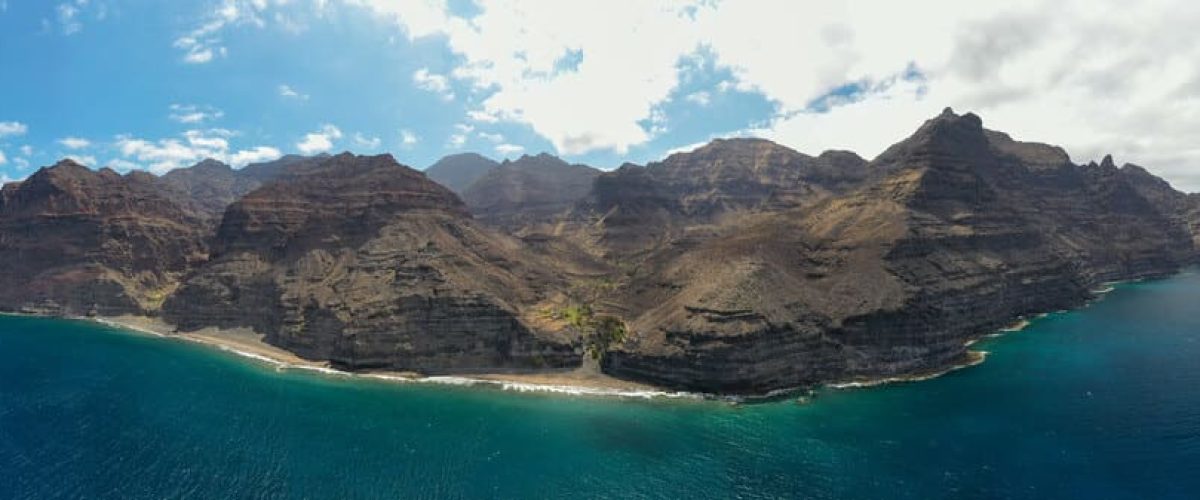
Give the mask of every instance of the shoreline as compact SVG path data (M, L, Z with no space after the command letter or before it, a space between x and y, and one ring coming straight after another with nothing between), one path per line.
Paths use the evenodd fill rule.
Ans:
M354 377L392 382L484 387L523 393L551 393L571 395L646 399L663 398L669 399L720 400L729 398L711 394L668 390L634 382L625 381L582 369L553 373L487 373L464 375L424 375L414 372L380 371L353 372L332 368L328 362L307 360L287 351L263 342L262 336L247 329L226 330L207 328L195 332L179 333L169 325L153 318L138 316L120 316L116 317L73 317L68 319L84 320L117 329L132 331L167 339L176 339L202 345L273 366L278 370L304 370L343 377Z
M1034 321L1047 317L1051 312L1018 318L1010 325L965 341L965 360L942 368L909 374L831 382L810 386L777 389L761 395L730 395L672 390L619 379L600 373L596 368L581 367L571 371L536 373L490 373L451 375L425 375L413 372L383 371L353 372L332 368L329 362L308 360L265 342L263 336L245 328L231 329L206 328L193 332L182 332L156 318L135 315L90 317L84 316L59 316L24 313L0 313L4 315L35 317L56 317L90 322L119 330L193 343L272 366L277 370L303 370L341 377L353 377L390 382L478 387L525 393L540 393L630 399L647 399L706 400L733 403L763 402L798 397L798 401L808 401L814 390L823 387L835 390L867 388L891 384L927 381L963 369L982 364L987 358L989 351L968 349L978 342L1021 331L1031 326ZM1080 307L1085 307L1115 289L1122 282L1109 282L1093 292L1098 296Z

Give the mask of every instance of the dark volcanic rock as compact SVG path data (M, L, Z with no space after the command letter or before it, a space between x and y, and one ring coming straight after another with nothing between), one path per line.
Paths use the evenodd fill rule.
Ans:
M480 228L470 218L464 205L453 193L388 156L362 157L342 154L297 170L246 195L228 209L215 238L213 259L194 273L164 307L164 317L186 330L210 326L230 327L247 326L265 334L267 341L311 359L325 359L348 369L381 369L450 372L546 368L578 365L575 340L562 333L535 329L521 316L521 310L542 299L545 288L554 286L559 280L546 265L524 255L520 243Z
M237 199L261 185L261 181L242 174L228 165L212 159L207 159L193 166L173 170L162 176L161 181L169 187L180 192L196 206L197 210L217 222L226 208Z
M543 154L496 166L466 188L464 198L387 156L288 157L238 170L210 161L158 178L138 171L125 176L64 161L0 192L0 309L75 314L160 313L183 330L211 327L252 327L277 346L349 369L411 370L432 373L578 367L584 346L602 355L601 366L608 374L670 387L728 393L755 393L832 381L925 373L968 360L966 342L1026 315L1081 305L1106 281L1160 276L1197 261L1200 245L1200 195L1185 195L1140 167L1105 160L1079 166L1059 147L1019 141L984 127L980 117L947 110L869 162L850 152L829 151L814 157L757 138L721 140L644 167L629 164L606 174ZM512 236L495 232L482 223L508 229Z
M490 224L511 228L519 228L529 224L552 219L568 210L591 191L593 181L601 171L584 165L572 165L554 156L543 153L536 156L525 155L515 161L507 161L492 169L469 186L463 194L463 198L474 215L479 219Z
M425 170L426 175L432 180L450 189L461 196L469 186L499 165L496 161L475 153L463 153L446 156Z
M52 167L40 169L23 182L7 184L0 194L0 281L5 285L0 292L0 308L64 314L152 314L174 287L178 278L193 262L204 259L202 214L194 213L168 195L154 176L139 171L123 176L109 169L94 171L66 159Z
M1157 276L1174 271L1196 258L1190 235L1142 195L1113 165L1074 166L1054 147L1021 143L983 129L979 117L945 112L867 165L869 181L850 193L825 198L811 206L739 219L736 226L719 226L706 238L680 239L651 254L618 292L633 333L605 357L605 370L615 375L685 388L724 392L757 392L835 380L908 374L941 368L967 359L964 342L1025 315L1080 305L1103 281Z
M815 158L762 139L718 139L691 152L674 154L661 162L642 167L627 165L599 177L586 201L577 208L575 215L594 227L602 228L602 234L595 236L610 254L626 254L639 251L678 236L689 226L716 222L742 213L788 210L858 186L867 176L866 161L850 152L827 152Z

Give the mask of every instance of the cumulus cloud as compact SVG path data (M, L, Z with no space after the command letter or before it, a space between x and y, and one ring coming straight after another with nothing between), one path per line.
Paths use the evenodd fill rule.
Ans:
M331 151L334 146L334 141L341 139L343 135L341 131L335 126L326 124L319 130L305 135L303 139L295 145L302 154L309 155Z
M402 148L406 149L410 149L416 145L419 141L419 138L416 134L409 130L401 130L400 135L400 144Z
M499 154L503 156L508 156L517 154L522 152L526 149L522 146L514 144L505 143L503 144L499 144L494 147L494 150Z
M260 146L233 151L228 141L236 134L232 131L217 128L204 130L187 130L179 137L156 140L149 140L126 135L117 137L113 147L123 156L121 166L129 168L141 168L144 164L148 170L161 174L173 169L191 165L207 158L211 158L228 163L236 168L251 163L270 160L282 156L278 149L268 146Z
M98 164L96 157L91 155L78 155L73 154L69 155L65 155L65 159L73 161L81 165L92 167L97 166Z
M0 165L4 165L8 163L8 160L3 150L0 150Z
M58 140L57 142L68 149L74 150L88 148L92 143L87 139L75 137L67 137Z
M279 95L284 98L305 101L309 99L309 95L299 92L289 85L283 84L278 87Z
M210 62L219 56L226 56L228 52L221 37L222 30L229 25L239 23L249 23L261 26L264 21L255 14L266 8L271 2L261 0L247 1L233 0L224 0L215 5L206 15L203 21L185 34L176 38L172 46L184 52L182 60L190 64L204 64Z
M79 18L82 7L86 7L88 0L77 0L74 2L65 2L57 5L55 9L56 16L61 32L65 35L72 35L82 30L83 25Z
M691 2L664 0L614 6L607 2L551 2L532 8L521 2L480 1L481 13L469 20L453 17L442 3L345 0L395 22L409 38L442 35L463 63L450 73L486 96L469 112L472 120L521 122L552 142L560 153L577 154L600 149L622 152L653 139L652 113L679 85L680 61L701 53L734 76L719 89L760 93L777 106L773 118L752 132L810 151L851 147L870 157L948 105L981 113L990 126L1008 130L1020 137L1062 143L1081 161L1110 150L1131 161L1158 165L1160 171L1200 188L1200 173L1188 173L1200 160L1196 131L1200 129L1200 49L1191 34L1200 22L1200 4L1179 0L1158 0L1138 3L1031 0L984 4L941 0L906 2ZM856 91L829 100L829 92L853 84ZM819 99L830 106L821 110L811 107ZM702 105L702 93L687 98ZM919 82L903 76L919 72Z
M170 112L168 116L171 120L183 124L197 124L209 121L218 120L224 116L224 112L210 106L205 106L173 104L169 106Z
M20 136L25 134L29 130L26 124L14 121L8 121L6 122L0 122L0 138L11 136Z
M378 137L365 135L361 133L355 133L353 138L355 145L366 150L376 150L380 148L382 144L382 140Z
M1022 139L1060 143L1080 162L1112 151L1120 160L1146 164L1184 187L1200 190L1200 136L1200 44L1195 43L1195 26L1200 25L1200 3L1183 0L1154 0L1132 3L1109 0L1019 0L984 3L952 0L797 2L791 0L733 1L650 0L616 4L595 0L538 3L478 0L479 13L468 19L453 16L445 1L311 0L321 10L337 5L364 8L396 26L406 39L441 39L455 56L453 68L413 72L413 84L441 96L470 93L465 119L480 123L509 122L524 126L551 142L560 154L574 155L603 150L621 153L648 143L665 129L654 113L683 90L681 74L698 58L729 76L711 88L687 88L682 98L701 106L716 92L734 91L759 93L775 108L766 121L745 131L813 153L830 148L853 148L868 158L912 131L920 122L948 106L980 113L989 127L1005 130ZM264 9L303 2L226 0L180 47L210 60L203 50L223 50L218 32L228 24L262 22ZM461 147L468 137L462 131L449 137L448 146Z
M449 80L446 76L430 72L427 68L421 68L414 72L412 79L414 84L417 88L438 94L445 100L453 100L455 96L451 88Z

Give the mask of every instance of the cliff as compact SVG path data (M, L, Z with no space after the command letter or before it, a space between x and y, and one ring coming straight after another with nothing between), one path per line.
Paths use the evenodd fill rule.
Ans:
M985 128L980 117L946 110L870 161L841 150L810 156L761 139L726 139L643 166L629 164L605 173L543 154L491 167L459 195L388 156L292 156L238 170L210 161L157 178L149 174L94 171L66 160L0 192L0 309L64 314L155 314L186 331L212 326L253 328L278 347L344 368L450 373L570 369L592 355L611 376L675 388L724 393L755 393L833 381L904 375L938 370L967 360L966 342L1028 315L1082 305L1106 281L1160 276L1197 262L1200 250L1200 196L1181 193L1136 164L1118 167L1112 159L1076 165L1061 147L1025 142Z
M522 253L519 242L480 228L470 217L464 204L451 192L410 168L397 164L390 156L362 157L343 154L307 166L251 192L228 208L214 238L214 256L198 268L165 304L163 317L186 331L207 326L250 327L266 335L266 341L308 358L327 360L347 369L385 369L431 373L553 368L579 365L578 341L568 332L534 328L521 313L561 282L548 266Z
M614 296L627 298L620 304L631 323L630 335L605 357L605 370L614 375L678 387L720 392L760 392L827 381L909 374L962 362L966 357L964 342L1026 315L1081 305L1103 281L1160 276L1195 260L1192 235L1151 203L1112 165L1075 166L1050 146L1016 143L1002 134L987 132L974 114L957 115L947 110L867 165L867 182L845 194L829 196L810 206L741 218L736 226L720 226L701 238L683 238L650 255Z
M153 175L137 172L122 176L109 169L94 171L67 159L51 167L41 169L22 182L6 184L0 194L0 283L0 308L11 311L30 311L63 314L145 314L155 310L174 287L182 273L205 256L203 217L170 197Z

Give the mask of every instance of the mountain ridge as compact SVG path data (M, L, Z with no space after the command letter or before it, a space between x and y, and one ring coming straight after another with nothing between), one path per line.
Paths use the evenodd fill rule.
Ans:
M1104 282L1162 276L1200 261L1200 196L1182 193L1138 165L1117 166L1111 157L1079 166L1058 146L1020 141L984 127L981 117L948 109L869 161L850 151L827 151L813 157L763 139L724 139L641 166L630 164L606 173L543 153L491 166L459 194L388 156L289 157L240 170L209 161L167 176L88 169L72 162L3 187L0 204L0 274L25 285L0 293L0 308L56 314L156 314L185 331L212 326L252 328L278 347L344 368L453 373L570 369L593 357L607 375L665 387L720 393L759 393L826 382L912 375L969 361L968 342L1025 316L1082 305Z

